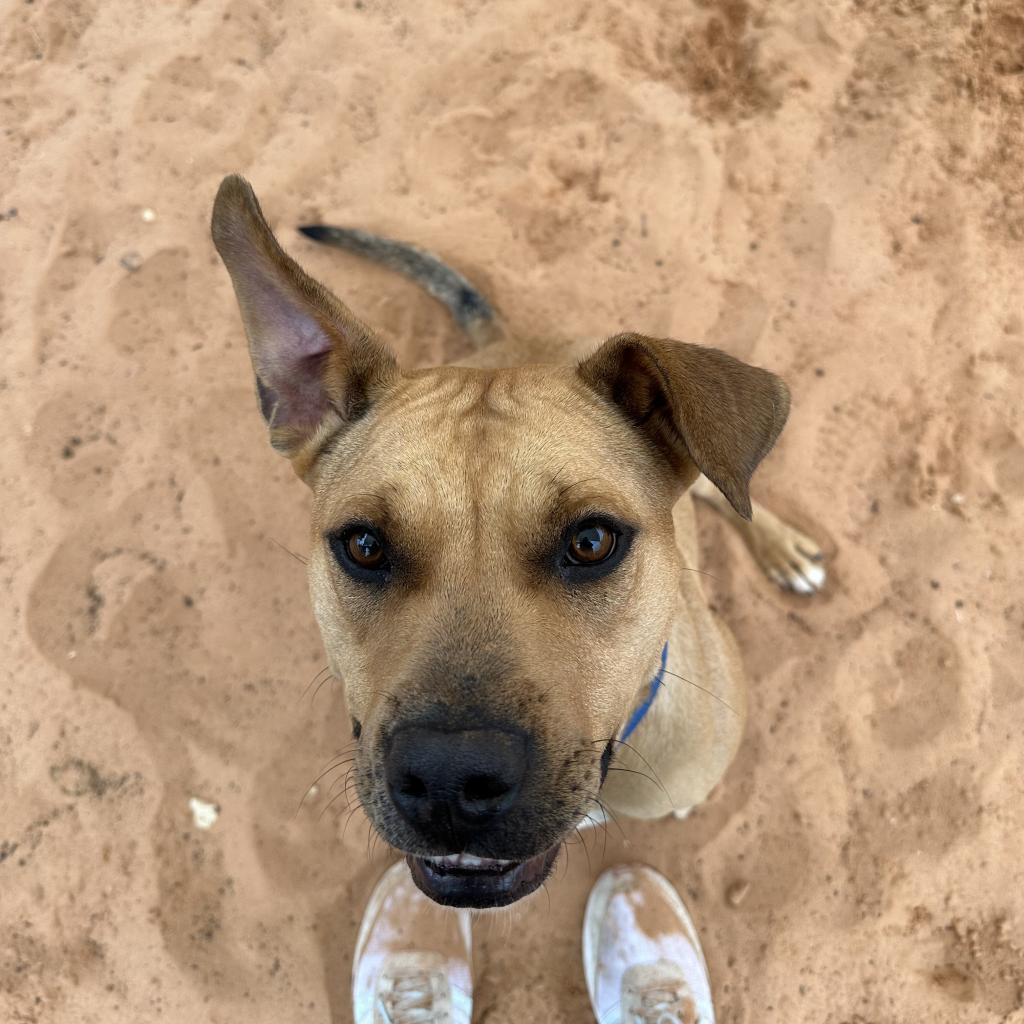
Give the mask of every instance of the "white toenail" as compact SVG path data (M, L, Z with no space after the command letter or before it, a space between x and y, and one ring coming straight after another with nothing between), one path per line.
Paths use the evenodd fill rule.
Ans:
M826 577L826 572L824 568L818 565L811 565L804 568L803 575L815 589L820 589L824 584Z

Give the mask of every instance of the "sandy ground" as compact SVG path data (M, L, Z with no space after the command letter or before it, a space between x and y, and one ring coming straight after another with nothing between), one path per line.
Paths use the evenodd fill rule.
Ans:
M392 340L409 364L456 358L467 348L434 303L394 277L302 240L292 226L315 216L392 233L437 249L480 282L518 328L600 338L625 327L711 343L782 373L794 390L794 415L756 490L829 546L829 591L812 602L777 594L725 528L708 516L704 535L710 594L737 633L752 684L751 720L741 756L712 800L684 823L627 824L572 851L544 896L477 925L477 1020L495 1024L589 1020L579 958L582 901L597 867L638 856L661 868L688 896L705 939L722 1022L1024 1022L1023 744L1024 312L1021 277L1024 230L1024 20L1018 0L685 0L677 2L358 0L341 3L6 1L0 15L0 315L2 668L0 678L0 1019L12 1022L347 1022L351 947L365 897L390 856L322 785L300 809L300 798L348 734L343 702L333 686L306 688L324 662L300 564L282 549L305 550L307 495L265 441L231 288L207 235L209 208L221 174L238 170L251 177L286 245ZM220 808L212 829L195 827L191 797Z

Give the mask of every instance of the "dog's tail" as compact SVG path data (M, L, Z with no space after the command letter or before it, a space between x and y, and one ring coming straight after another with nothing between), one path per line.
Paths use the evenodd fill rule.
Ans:
M356 254L393 269L416 282L445 306L459 326L480 346L494 340L501 334L500 324L494 309L482 294L462 275L447 265L434 254L410 244L389 239L356 229L319 225L305 225L298 228L301 233L318 242Z

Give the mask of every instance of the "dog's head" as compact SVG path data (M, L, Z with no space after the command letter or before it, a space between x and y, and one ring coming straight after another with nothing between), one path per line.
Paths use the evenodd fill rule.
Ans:
M287 456L314 493L310 586L332 671L343 681L357 746L356 773L358 797L386 841L407 853L419 886L438 902L479 907L507 904L536 889L601 788L617 735L658 666L676 604L679 567L671 512L676 499L701 471L714 481L741 514L749 515L748 479L781 430L789 403L778 378L713 350L629 334L614 337L576 368L541 365L491 371L451 367L405 373L365 324L280 250L247 183L229 177L218 194L213 217L214 241L231 275L250 343L259 400L275 448Z

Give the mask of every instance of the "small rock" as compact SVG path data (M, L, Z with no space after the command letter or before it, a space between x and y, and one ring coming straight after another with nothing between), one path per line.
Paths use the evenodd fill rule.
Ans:
M155 222L156 214L154 210L150 208L144 208L141 212L141 217L144 222L149 223Z
M731 884L726 891L726 900L731 907L739 907L749 894L751 886L749 881L744 880L740 880Z
M137 251L128 251L121 256L119 262L122 267L130 272L135 272L143 265L143 257Z
M196 797L191 797L188 802L195 826L201 830L209 830L215 823L219 817L220 809L218 805L204 801Z

